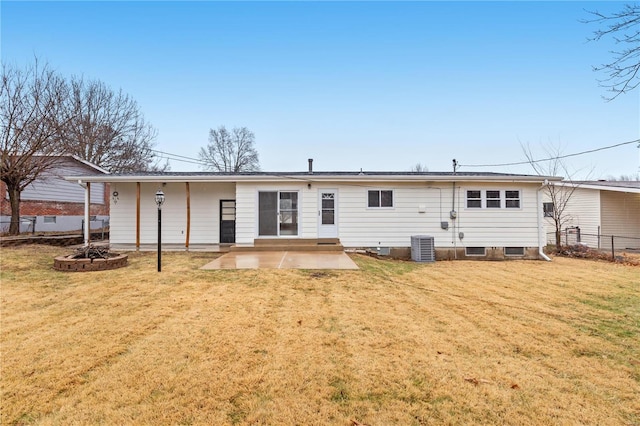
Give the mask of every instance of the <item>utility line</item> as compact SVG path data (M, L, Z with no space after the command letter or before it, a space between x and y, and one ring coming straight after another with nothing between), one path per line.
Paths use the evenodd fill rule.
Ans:
M542 159L536 160L516 162L509 163L495 164L485 164L481 165L475 164L459 164L460 167L499 167L521 165L550 161L572 157L586 154L600 151L610 149L621 146L636 143L640 143L640 138L635 140L629 141L607 146L575 153Z
M207 165L200 160L194 158L170 153L163 151L152 149L149 150L155 153L160 154L161 158L164 157L170 160L199 165Z

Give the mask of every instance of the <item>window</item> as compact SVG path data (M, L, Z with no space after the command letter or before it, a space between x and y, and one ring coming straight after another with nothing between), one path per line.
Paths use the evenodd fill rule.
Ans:
M505 204L506 208L520 208L520 191L518 190L508 190L506 191L505 192Z
M44 216L43 221L45 223L55 224L56 222L56 216Z
M298 193L290 191L260 191L258 195L258 236L273 236L298 235Z
M466 190L466 208L485 208L490 209L513 208L520 208L520 190L494 190Z
M465 254L468 256L486 256L486 251L485 247L466 247L465 250Z
M389 207L393 207L393 190L368 190L368 207L372 208Z
M481 208L482 206L481 191L479 190L468 190L466 191L467 195L467 208Z
M506 247L505 246L504 251L505 256L524 256L524 247Z
M544 217L554 217L554 204L551 202L545 202L544 204L543 202L543 207Z
M500 191L498 190L487 190L486 193L486 207L489 208L501 208L501 200Z

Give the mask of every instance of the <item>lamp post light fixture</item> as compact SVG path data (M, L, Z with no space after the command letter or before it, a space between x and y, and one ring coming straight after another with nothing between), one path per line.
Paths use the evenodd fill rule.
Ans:
M157 242L158 246L157 251L157 271L161 273L161 208L165 200L165 196L162 190L159 189L155 195L155 201L157 205L158 211L158 233Z

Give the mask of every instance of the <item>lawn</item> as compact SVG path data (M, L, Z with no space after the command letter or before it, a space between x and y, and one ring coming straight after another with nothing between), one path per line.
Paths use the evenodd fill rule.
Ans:
M62 254L60 248L29 247L1 250L1 424L280 424L331 425L508 424L640 424L640 268L598 261L558 258L551 263L534 261L416 263L379 260L354 254L359 271L262 270L258 271L199 271L215 255L203 253L165 253L162 274L155 271L155 253L132 253L129 267L109 272L67 273L52 271L52 256Z

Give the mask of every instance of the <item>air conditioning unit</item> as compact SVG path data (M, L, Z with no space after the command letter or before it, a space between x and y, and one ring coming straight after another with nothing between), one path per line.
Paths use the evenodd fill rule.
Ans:
M434 237L425 235L417 235L415 236L411 236L411 256L413 261L420 262L435 262L435 256Z

